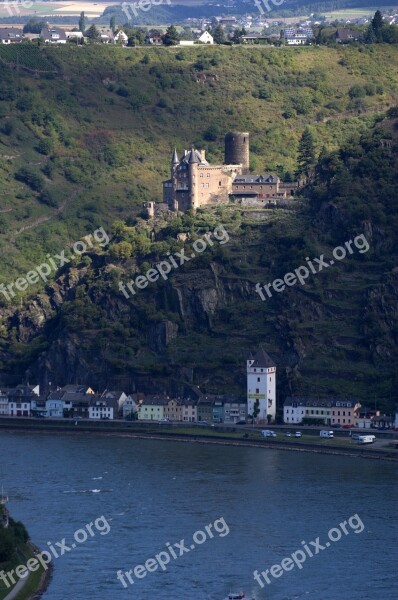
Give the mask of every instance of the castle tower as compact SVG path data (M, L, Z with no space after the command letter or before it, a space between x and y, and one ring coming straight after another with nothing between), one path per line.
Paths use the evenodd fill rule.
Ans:
M196 152L192 147L192 149L189 156L188 165L189 191L189 207L195 210L199 204L199 193L198 170L198 165L200 162Z
M249 173L250 153L250 134L247 132L229 132L225 137L225 164L230 165L243 164L243 173Z
M253 414L254 404L259 399L259 407L260 411L256 418L262 421L267 421L267 419L274 423L276 415L276 365L269 355L262 349L254 356L252 354L247 361L247 407L248 415Z

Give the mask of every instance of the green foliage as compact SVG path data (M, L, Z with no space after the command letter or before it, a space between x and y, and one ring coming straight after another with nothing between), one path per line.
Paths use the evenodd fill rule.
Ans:
M23 182L33 190L39 192L43 191L45 183L45 181L41 174L37 172L37 171L30 167L21 167L15 174L15 178L19 181Z
M180 37L177 30L175 26L172 25L167 28L165 35L163 37L163 41L164 45L169 46L173 46L178 44Z

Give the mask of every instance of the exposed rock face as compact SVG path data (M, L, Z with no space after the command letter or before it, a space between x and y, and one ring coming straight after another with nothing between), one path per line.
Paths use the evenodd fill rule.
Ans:
M9 341L1 347L1 357L4 364L8 365L8 343L30 348L27 360L9 372L9 380L20 381L24 371L28 379L46 384L85 383L98 387L122 386L129 391L189 393L190 387L222 391L232 390L245 394L245 362L248 352L263 343L278 363L278 385L282 398L285 393L319 393L307 383L317 379L324 390L334 391L334 381L351 385L354 377L350 369L356 362L366 364L355 385L368 381L366 377L379 377L397 358L398 336L398 273L390 272L385 281L374 285L345 288L345 284L340 285L337 267L329 279L337 285L317 286L317 278L303 286L298 285L264 303L254 291L254 282L216 262L197 270L178 271L163 285L156 285L131 299L124 298L112 280L112 270L106 257L93 268L73 269L48 286L45 293L38 295L26 307L3 310L3 337ZM367 234L377 238L379 234L368 224ZM380 370L376 376L370 373L372 364Z

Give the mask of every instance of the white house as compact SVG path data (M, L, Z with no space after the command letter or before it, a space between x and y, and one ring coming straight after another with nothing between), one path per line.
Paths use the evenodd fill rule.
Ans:
M285 30L284 34L285 44L292 46L304 45L310 42L313 37L313 32L311 28L291 28Z
M115 33L114 38L114 43L126 45L128 41L128 37L124 31L123 30L119 30Z
M112 399L108 399L102 398L97 397L90 401L88 412L88 419L113 419L118 416L117 406L116 402Z
M23 400L19 401L9 401L9 416L20 416L27 417L31 416L31 409L35 407L32 405L30 400Z
M247 407L248 415L253 414L254 404L259 399L259 407L260 411L257 418L264 421L268 418L273 422L276 416L276 365L269 355L261 348L254 357L252 354L247 361Z
M283 412L284 410L283 419L284 423L290 424L300 424L305 417L306 407L306 401L299 398L287 398L284 403Z
M214 39L212 35L211 35L209 31L206 31L202 33L202 35L198 38L198 42L206 44L214 44Z

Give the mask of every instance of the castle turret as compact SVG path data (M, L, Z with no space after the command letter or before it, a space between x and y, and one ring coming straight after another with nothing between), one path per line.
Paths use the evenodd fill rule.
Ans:
M225 137L225 165L233 165L242 164L243 169L243 173L249 173L250 155L250 134L247 132L229 132Z

